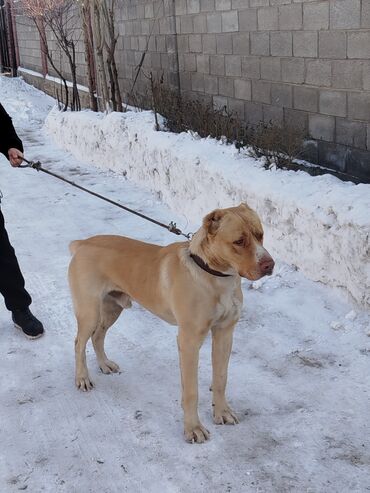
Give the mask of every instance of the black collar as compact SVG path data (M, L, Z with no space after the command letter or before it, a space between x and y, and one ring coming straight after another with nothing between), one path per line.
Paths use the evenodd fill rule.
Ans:
M225 274L221 272L211 269L208 264L201 259L198 255L190 253L190 256L199 267L208 273L215 276L222 277L229 277L232 275Z

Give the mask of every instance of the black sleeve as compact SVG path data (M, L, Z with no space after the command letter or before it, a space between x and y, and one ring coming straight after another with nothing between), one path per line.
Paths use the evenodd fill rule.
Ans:
M2 105L0 103L0 152L4 154L8 159L8 150L11 148L15 148L23 152L23 146L21 141L16 133L10 117Z

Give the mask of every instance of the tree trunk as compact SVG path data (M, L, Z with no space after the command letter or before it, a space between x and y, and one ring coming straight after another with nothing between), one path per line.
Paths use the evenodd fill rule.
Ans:
M96 52L97 56L97 66L100 85L102 99L103 101L103 106L106 111L110 111L109 97L107 80L106 75L103 55L104 39L104 34L102 30L100 12L100 0L94 0L94 19L93 26Z
M87 66L88 82L89 93L90 101L90 109L94 111L98 111L97 101L96 96L96 82L95 63L93 49L93 41L91 21L91 15L90 4L91 3L87 2L81 5L81 15L83 32L85 49L85 54Z

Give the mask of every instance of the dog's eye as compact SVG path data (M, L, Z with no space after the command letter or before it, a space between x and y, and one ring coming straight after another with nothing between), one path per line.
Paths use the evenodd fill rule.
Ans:
M255 236L257 240L258 241L262 241L263 239L263 233L259 233L255 235Z
M241 246L243 245L245 241L244 238L240 238L240 239L233 242L236 245Z

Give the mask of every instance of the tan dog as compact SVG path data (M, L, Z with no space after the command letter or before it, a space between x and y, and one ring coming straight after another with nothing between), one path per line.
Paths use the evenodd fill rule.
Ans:
M184 413L184 433L187 441L203 442L208 439L209 433L200 422L198 415L198 361L200 348L208 332L212 330L212 355L213 375L212 382L214 423L219 424L234 424L239 421L225 399L228 363L231 350L234 327L239 318L243 300L240 275L254 281L273 272L274 261L263 246L263 230L257 214L244 203L237 207L216 210L205 216L202 226L189 242L179 242L163 247L119 236L96 236L85 240L72 242L70 248L73 255L69 270L70 284L78 326L78 332L75 342L76 366L76 385L81 391L93 388L88 374L85 351L87 342L91 336L99 365L103 373L117 372L119 367L108 359L104 351L104 338L109 327L116 321L123 309L131 306L132 299L170 324L179 325L178 340L182 386L182 405Z

